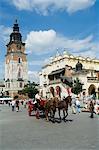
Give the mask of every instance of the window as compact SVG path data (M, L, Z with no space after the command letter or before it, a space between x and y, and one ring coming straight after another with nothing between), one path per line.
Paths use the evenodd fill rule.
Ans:
M10 88L10 83L8 83L8 88Z
M21 63L21 58L18 58L18 63Z
M22 82L20 82L20 88L22 88Z
M46 79L46 75L44 75L44 79Z
M19 68L18 74L18 78L21 78L21 69Z
M93 71L91 71L91 77L93 77Z

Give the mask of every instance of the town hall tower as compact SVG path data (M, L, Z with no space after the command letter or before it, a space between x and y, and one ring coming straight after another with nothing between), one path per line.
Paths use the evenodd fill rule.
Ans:
M17 20L16 20L13 26L13 31L10 35L10 40L8 44L6 45L7 47L7 52L5 56L5 87L7 95L11 95L9 96L13 97L23 89L25 84L27 84L28 80L28 76L27 63L27 54L25 54L25 44L26 43L22 42L22 36L19 30L19 26L18 25Z

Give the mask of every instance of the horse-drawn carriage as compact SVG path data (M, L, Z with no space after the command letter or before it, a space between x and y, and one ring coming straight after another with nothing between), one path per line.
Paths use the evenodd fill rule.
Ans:
M55 120L55 115L57 108L58 110L58 112L60 121L62 120L61 117L60 111L63 110L63 115L64 115L63 119L65 122L65 120L68 115L68 105L72 106L71 105L71 102L72 100L70 95L66 96L68 97L65 97L61 100L58 99L60 98L53 96L55 97L53 97L49 99L44 100L46 99L40 99L38 103L38 101L33 103L34 102L29 101L28 104L28 113L30 117L33 110L35 113L36 118L39 119L40 117L40 112L42 112L46 119L47 120L49 120L49 115L50 113L50 118L51 116L53 123Z
M63 77L61 80L62 80L61 87L61 89L58 85L56 88L56 92L53 87L50 87L50 93L51 95L49 99L43 100L43 99L39 97L39 95L36 96L36 103L33 103L32 105L32 109L30 105L29 110L29 114L30 116L32 111L33 111L37 112L34 114L36 114L36 118L39 118L40 114L39 116L40 113L38 112L42 111L45 116L46 120L50 119L49 118L49 113L50 115L53 119L54 121L55 117L55 113L58 108L58 112L60 121L61 121L61 116L60 111L63 110L63 114L64 118L63 116L64 122L65 120L68 115L68 105L72 106L71 105L71 100L72 102L71 94L71 90L70 86L71 80L70 81L68 77L68 80ZM66 85L68 81L69 85L69 86Z
M38 101L40 102L36 101L29 100L27 104L28 104L28 114L30 117L33 111L36 112L38 110L43 110L44 106L46 102L46 100L42 99L40 100Z

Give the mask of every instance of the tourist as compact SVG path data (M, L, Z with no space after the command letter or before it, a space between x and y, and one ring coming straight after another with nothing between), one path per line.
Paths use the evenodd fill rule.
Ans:
M89 109L91 114L90 117L90 118L94 118L94 104L92 100L91 99Z
M33 111L33 105L31 101L28 101L28 115L31 116L31 112Z
M75 114L76 114L76 99L72 99L72 113Z
M15 100L12 100L11 104L12 106L12 111L14 111L15 107Z
M19 100L16 100L16 112L20 111L19 110Z
M80 102L79 97L77 97L76 102L76 108L78 113L82 112L81 111L80 106Z
M76 99L75 95L72 95L72 114L76 114Z
M9 100L8 102L9 108L11 104L11 103Z
M27 105L27 100L24 100L23 105L25 109Z

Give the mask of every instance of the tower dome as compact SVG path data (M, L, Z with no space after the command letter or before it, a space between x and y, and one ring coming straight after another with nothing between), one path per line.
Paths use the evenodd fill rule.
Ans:
M10 43L13 41L19 43L23 42L22 41L22 37L20 32L19 31L19 27L16 19L15 22L13 26L13 31L10 35Z
M81 71L83 67L82 63L79 62L79 59L76 65L76 71Z

